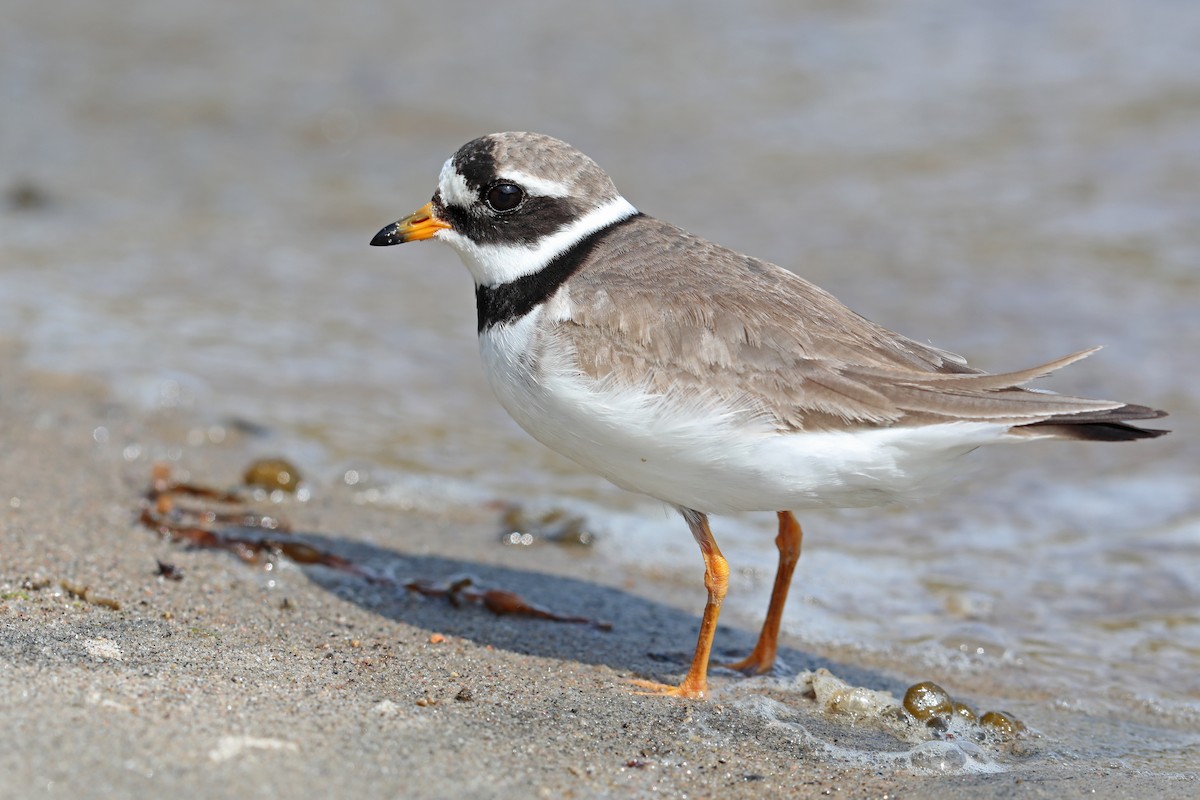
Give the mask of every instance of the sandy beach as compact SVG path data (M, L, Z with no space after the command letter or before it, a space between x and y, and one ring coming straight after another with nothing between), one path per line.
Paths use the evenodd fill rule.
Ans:
M837 713L787 687L792 678L744 679L720 674L711 700L685 701L635 695L624 678L678 674L698 618L667 604L646 585L624 585L562 547L539 547L534 561L525 550L479 545L495 539L496 509L466 509L451 519L365 507L345 485L311 484L311 499L258 505L289 519L301 540L402 578L442 579L465 573L481 585L507 589L561 613L586 614L612 623L612 630L495 614L482 608L386 590L322 566L299 567L282 556L255 566L229 554L168 543L135 522L140 499L149 482L145 453L171 460L179 476L224 485L236 484L244 466L269 448L269 437L230 434L221 444L194 444L197 421L175 413L147 416L112 402L97 385L23 371L9 342L0 381L5 440L0 461L4 555L0 575L0 681L5 746L0 752L3 797L293 796L540 797L926 797L1195 796L1196 773L1154 774L1102 761L1062 761L1036 736L1013 746L986 744L981 754L992 772L965 770L947 751L918 756L917 744L933 735L916 729L906 738L874 718ZM895 674L790 651L788 661L801 669L827 669L845 681L900 696L906 684ZM722 646L746 646L753 632L723 630ZM158 576L160 560L183 574L179 581Z

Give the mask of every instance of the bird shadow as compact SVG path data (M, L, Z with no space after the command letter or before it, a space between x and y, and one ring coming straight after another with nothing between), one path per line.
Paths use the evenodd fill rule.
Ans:
M346 572L319 566L306 566L302 572L315 585L382 618L430 631L460 637L480 645L529 656L607 666L617 672L674 682L687 670L699 626L699 616L632 592L577 578L507 566L435 555L404 553L371 543L318 533L303 533L296 537L315 548L326 550L390 579L384 582L364 580ZM516 615L499 615L477 604L454 604L443 597L427 597L404 588L406 581L450 583L466 579L474 586L518 592L526 601L564 616L578 616L612 625L607 629L594 624L561 622ZM903 693L904 685L899 679L876 670L826 658L791 647L781 646L775 675L784 676L824 667L852 684ZM714 665L743 657L754 645L758 632L720 624L714 642L712 676L737 675Z

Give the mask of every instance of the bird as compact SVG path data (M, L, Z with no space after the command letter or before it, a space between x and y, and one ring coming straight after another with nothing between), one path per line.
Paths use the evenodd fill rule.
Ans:
M680 512L701 552L707 596L692 661L679 684L632 679L643 693L701 699L710 693L707 670L730 569L710 529L709 515L776 511L778 565L763 627L749 655L725 667L750 675L769 673L775 665L782 614L804 536L796 510L883 505L937 487L959 469L960 457L984 445L1045 439L1111 442L1154 438L1168 432L1131 423L1166 416L1166 412L1135 404L1068 396L1024 386L1095 352L1095 347L1020 371L988 374L952 352L905 337L861 316L795 272L711 242L635 209L596 161L560 139L532 132L504 132L482 136L463 145L442 166L434 195L422 208L377 232L370 244L379 246L434 239L456 250L474 280L479 346L487 381L504 409L533 438L625 489L660 499Z

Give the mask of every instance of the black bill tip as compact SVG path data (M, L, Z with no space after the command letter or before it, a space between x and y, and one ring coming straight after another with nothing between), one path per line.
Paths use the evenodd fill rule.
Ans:
M370 246L388 246L402 243L406 240L400 230L400 223L393 223L380 230L370 241Z

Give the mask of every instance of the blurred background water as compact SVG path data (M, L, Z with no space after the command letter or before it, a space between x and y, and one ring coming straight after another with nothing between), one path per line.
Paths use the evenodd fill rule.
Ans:
M461 143L489 131L529 128L562 137L595 157L639 209L797 271L880 323L960 352L985 369L1013 370L1097 343L1107 349L1044 385L1169 408L1174 436L1134 446L1037 445L974 455L974 470L941 496L894 509L812 515L786 628L804 646L846 649L910 673L984 673L1063 721L1117 719L1078 748L1157 770L1200 769L1200 445L1200 6L1188 0L747 2L467 3L106 2L0 2L0 336L17 341L32 368L102 377L122 399L149 410L179 405L216 425L236 416L275 429L277 443L318 481L335 482L350 467L372 473L378 503L444 505L493 498L579 510L600 538L590 557L680 590L680 606L699 609L699 559L682 523L652 501L620 492L528 439L492 400L477 365L471 280L448 248L369 249L374 232L429 199L441 164ZM772 516L717 521L714 528L736 570L725 619L753 630L764 609L774 562Z

